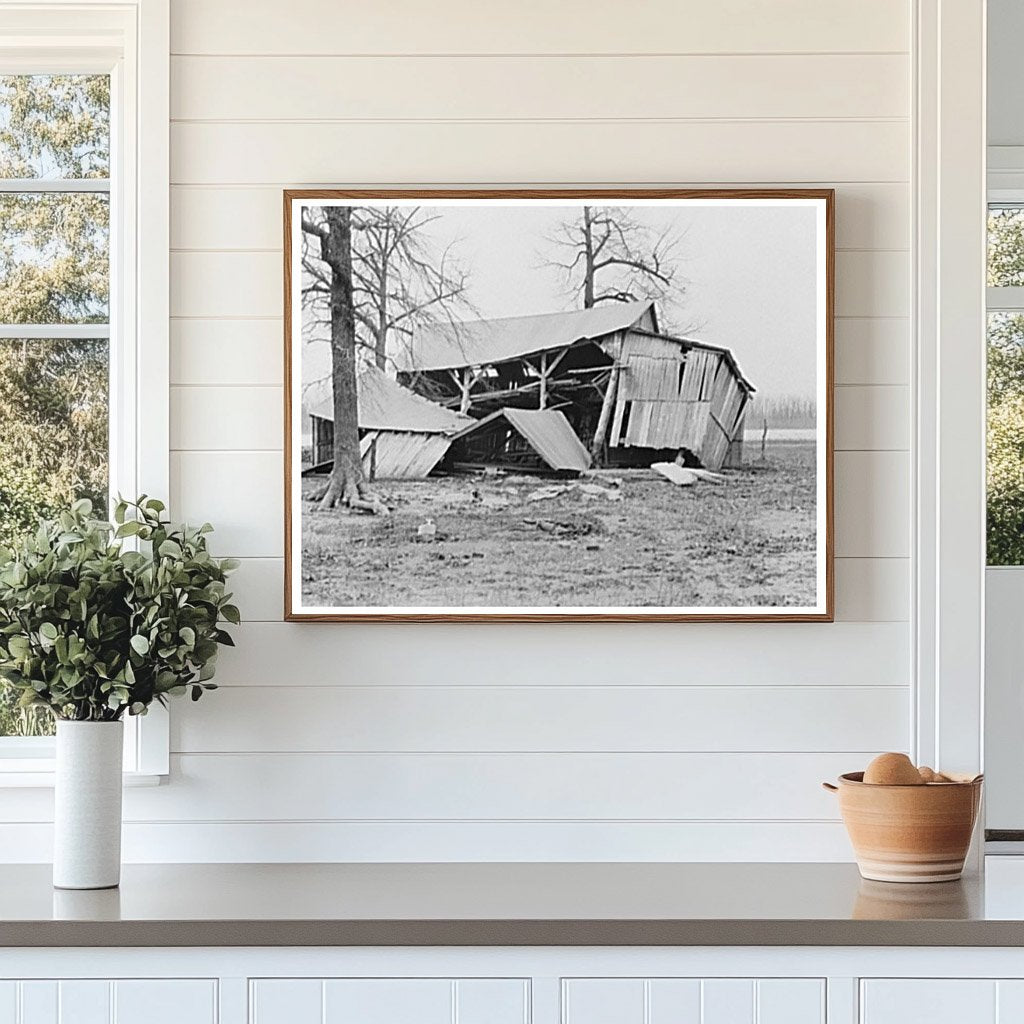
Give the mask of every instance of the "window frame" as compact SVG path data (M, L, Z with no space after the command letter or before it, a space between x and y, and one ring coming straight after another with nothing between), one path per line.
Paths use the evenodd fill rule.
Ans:
M986 317L990 314L1003 312L1024 313L1024 286L990 286L986 286ZM991 213L993 209L1020 208L1024 213L1024 187L1012 189L990 189L987 196L986 213Z
M110 256L109 350L110 365L110 492L134 496L141 493L169 498L169 0L123 0L112 4L87 0L0 0L0 74L90 73L111 75ZM141 782L169 773L169 720L165 710L156 705L147 716L126 717L124 770L128 778ZM52 786L55 754L53 738L0 737L0 786ZM98 187L88 179L74 186L32 181L32 191L84 190ZM62 337L100 337L96 327L64 327L59 329ZM32 336L22 325L0 325L1 336Z

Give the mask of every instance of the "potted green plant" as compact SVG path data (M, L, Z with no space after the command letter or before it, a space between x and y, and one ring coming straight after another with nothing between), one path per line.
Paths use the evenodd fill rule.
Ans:
M145 714L153 701L165 705L170 696L189 694L194 701L210 688L219 646L234 644L222 623L239 623L239 613L226 590L226 577L239 564L235 560L214 558L206 548L211 526L172 525L165 517L163 502L144 496L135 501L118 501L111 524L94 518L89 501L79 501L0 554L0 676L20 692L23 707L46 706L56 719L57 763L55 803L54 885L61 888L107 888L119 884L123 731L123 716Z

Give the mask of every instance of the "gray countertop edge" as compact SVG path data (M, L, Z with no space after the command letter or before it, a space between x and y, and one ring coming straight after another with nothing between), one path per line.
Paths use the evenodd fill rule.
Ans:
M683 947L790 946L1011 947L1024 946L1024 921L937 920L635 920L389 920L385 921L259 920L155 921L10 921L0 924L0 948L77 947L170 947L533 946L678 946Z

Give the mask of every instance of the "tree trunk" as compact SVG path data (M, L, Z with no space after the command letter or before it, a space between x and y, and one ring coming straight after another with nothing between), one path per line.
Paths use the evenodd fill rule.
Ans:
M385 231L378 285L378 297L377 302L378 322L375 343L375 362L377 367L382 370L386 370L387 350L388 316L388 261L390 257L389 243L390 231Z
M584 308L589 309L595 305L595 275L592 226L591 217L591 208L585 206L583 210L584 222L585 268L584 285Z
M327 234L321 241L322 253L332 272L330 293L333 408L334 421L333 468L326 486L315 498L326 508L340 505L371 512L387 511L369 492L359 452L355 315L353 300L351 241L351 208L343 206L326 208Z

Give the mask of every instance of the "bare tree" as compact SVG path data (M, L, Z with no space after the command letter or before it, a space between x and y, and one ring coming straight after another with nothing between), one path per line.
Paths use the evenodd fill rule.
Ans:
M451 246L437 253L424 237L423 229L440 215L427 215L421 207L374 207L358 209L359 225L353 256L354 289L357 318L371 338L374 361L379 368L386 369L390 342L396 334L408 341L416 329L439 320L454 323L455 314L474 312L466 296L468 272L451 254Z
M304 212L302 223L303 231L318 240L320 258L327 268L327 273L320 273L320 281L329 275L330 334L333 400L333 467L326 486L313 498L328 508L340 505L371 512L387 511L369 491L362 465L359 448L357 386L356 321L353 298L352 207L330 206L325 208L322 222L309 219Z
M548 240L563 257L548 260L546 264L562 271L568 292L581 298L583 308L592 308L601 303L673 298L677 301L685 289L685 283L678 276L682 235L671 225L659 231L642 222L628 208L584 206L578 217L562 224Z
M351 222L353 301L357 342L379 368L385 369L393 356L396 337L407 342L417 328L439 322L455 325L458 318L476 314L467 297L468 272L452 254L450 246L437 253L423 230L441 215L430 215L421 207L353 207ZM331 276L316 247L305 243L302 266L309 278L303 289L303 303L308 327L330 327ZM324 209L307 210L310 227L323 226Z

